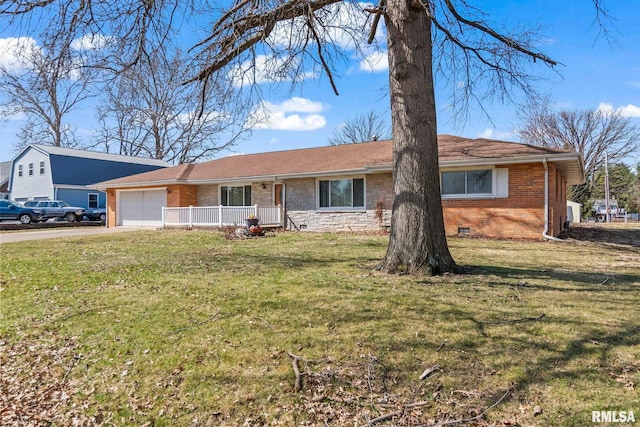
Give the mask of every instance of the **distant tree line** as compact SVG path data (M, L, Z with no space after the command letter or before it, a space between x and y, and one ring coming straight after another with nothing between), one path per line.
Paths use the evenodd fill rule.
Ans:
M638 172L639 163L636 169L635 173L630 167L623 163L619 163L608 166L610 197L617 199L619 208L623 208L629 213L636 213L640 212L640 175ZM600 167L596 172L589 192L589 196L586 200L587 204L583 208L583 215L588 216L592 216L591 208L595 200L600 200L605 199L605 182L606 172L604 167Z
M519 112L521 124L517 131L522 141L534 145L581 152L584 160L586 181L582 184L571 186L568 193L568 198L583 205L583 216L590 216L594 200L604 199L605 157L609 159L609 171L610 193L615 195L620 207L624 207L628 212L640 211L640 204L638 198L638 174L633 172L629 166L623 163L640 150L640 129L632 123L631 119L618 110L604 108L577 110L555 110L549 96L539 99L534 99Z

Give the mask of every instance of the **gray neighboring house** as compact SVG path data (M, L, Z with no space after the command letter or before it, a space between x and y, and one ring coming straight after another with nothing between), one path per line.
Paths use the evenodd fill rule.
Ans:
M9 199L10 194L8 188L10 176L11 168L11 160L6 162L0 162L0 200L4 200Z
M72 205L90 209L106 207L106 194L90 186L98 182L156 170L171 166L169 163L161 160L50 146L32 144L24 148L10 163L10 176L8 184L11 199L21 203L30 200L62 200Z

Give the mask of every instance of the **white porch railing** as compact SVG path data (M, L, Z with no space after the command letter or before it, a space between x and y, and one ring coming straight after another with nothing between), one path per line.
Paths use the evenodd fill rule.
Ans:
M282 216L280 207L261 207L257 205L240 207L232 206L221 206L209 206L201 207L199 206L162 208L162 222L163 226L216 226L220 227L225 226L244 226L247 218L252 215L258 218L261 226L282 226Z

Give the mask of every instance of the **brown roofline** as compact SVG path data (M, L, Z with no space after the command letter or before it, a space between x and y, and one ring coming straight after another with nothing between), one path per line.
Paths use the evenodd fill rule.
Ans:
M393 160L385 154L387 148L376 150L369 159L360 148L374 144L390 146L391 139L334 146L311 147L229 156L202 163L180 165L156 171L140 174L140 179L135 179L136 175L98 183L96 188L125 188L129 187L163 185L179 183L202 184L246 180L252 180L320 176L340 174L369 173L392 170ZM581 154L576 152L513 142L481 138L472 139L444 134L437 137L442 142L440 146L449 146L452 150L441 154L439 163L441 167L448 167L514 163L552 161L580 163L570 167L574 182L584 178L584 167L581 160ZM260 160L273 163L283 153L290 153L287 157L302 161L308 158L338 158L342 155L352 157L354 163L346 163L342 157L334 165L344 167L332 170L326 164L315 170L289 166L280 171L271 167L248 168L245 175L230 170L230 166L239 167L237 159L251 163L252 159L256 159L254 164L260 164ZM504 155L494 157L495 153L491 151L491 144L499 144L496 150ZM338 151L341 153L324 156L323 151ZM213 171L227 169L221 173L207 173L208 167ZM355 163L354 168L344 168Z

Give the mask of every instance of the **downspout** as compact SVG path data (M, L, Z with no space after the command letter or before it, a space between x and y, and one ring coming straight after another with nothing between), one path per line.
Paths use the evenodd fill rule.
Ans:
M549 174L547 160L545 157L542 161L544 166L544 179L545 177L544 186L544 201L545 199L544 208L544 230L542 233L543 237L548 240L562 242L566 241L558 238L547 234L549 230Z
M109 194L108 189L105 188L105 222L104 227L107 228L109 227Z
M285 229L286 217L286 186L284 182L280 180L279 180L277 176L274 176L274 193L275 191L275 184L283 185L282 186L282 192L280 208L281 217L280 220L280 226L284 229Z

